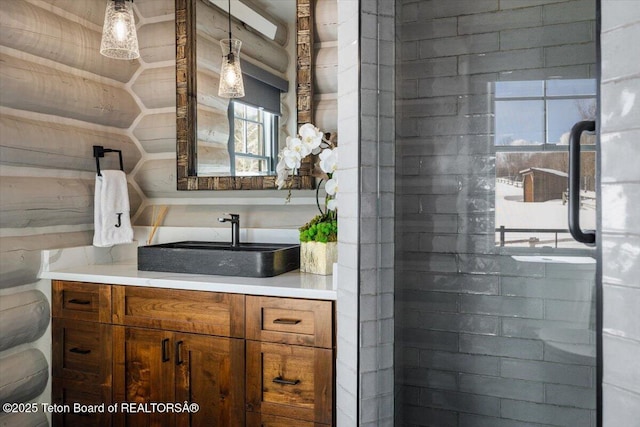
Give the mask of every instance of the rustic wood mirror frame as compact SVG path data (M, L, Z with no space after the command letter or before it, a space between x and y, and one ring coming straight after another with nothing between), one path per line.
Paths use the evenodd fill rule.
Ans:
M176 110L177 140L176 148L177 160L177 190L256 190L277 188L275 181L277 176L197 176L197 143L196 134L197 126L196 55L195 43L196 29L196 0L175 0L176 70ZM296 86L297 126L311 122L313 115L313 0L296 0L297 32ZM299 189L315 189L315 180L312 176L311 159L309 155L304 161L297 175L290 178L286 188Z

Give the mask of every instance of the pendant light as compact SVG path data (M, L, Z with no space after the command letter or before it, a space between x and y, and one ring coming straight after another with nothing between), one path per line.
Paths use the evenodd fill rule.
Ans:
M133 0L108 0L107 3L101 43L100 52L104 56L116 59L129 60L138 58L140 56L133 12L132 7Z
M245 96L244 87L239 55L242 42L240 40L232 38L231 27L231 0L228 0L228 9L229 39L224 39L220 41L223 56L222 61L220 76L218 96L225 98L239 98Z

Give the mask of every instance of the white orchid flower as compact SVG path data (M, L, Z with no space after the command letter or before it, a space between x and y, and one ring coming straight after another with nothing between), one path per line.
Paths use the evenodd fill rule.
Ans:
M286 146L282 152L283 158L287 167L291 169L296 169L300 167L302 158L308 154L300 139L298 138L287 137L286 142Z
M276 183L278 189L282 189L289 175L289 169L287 168L285 158L281 158L276 167L276 171L277 175L275 183Z
M338 157L337 148L332 149L326 149L321 152L319 156L320 158L319 166L324 172L329 174L334 172L337 168Z
M301 126L299 132L300 138L303 144L310 153L314 152L320 145L322 141L323 134L320 130L309 123L308 123Z
M338 205L337 204L337 200L335 199L329 199L327 203L327 209L332 210L332 211L337 209Z
M329 195L333 196L337 193L338 189L338 181L336 176L334 176L326 182L325 186L325 190Z

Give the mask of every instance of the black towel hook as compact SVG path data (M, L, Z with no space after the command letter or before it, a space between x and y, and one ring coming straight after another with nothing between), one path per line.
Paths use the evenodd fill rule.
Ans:
M93 145L93 154L96 160L97 175L102 177L100 167L99 158L104 157L105 153L112 152L117 152L119 156L119 160L120 170L124 171L122 154L122 150L110 149L108 148L106 149L102 146Z

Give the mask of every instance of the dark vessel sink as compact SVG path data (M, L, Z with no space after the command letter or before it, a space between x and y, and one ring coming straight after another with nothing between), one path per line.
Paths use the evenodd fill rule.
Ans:
M225 242L185 241L138 247L138 270L198 274L252 277L271 277L300 268L300 245L293 244L241 243L236 248Z

